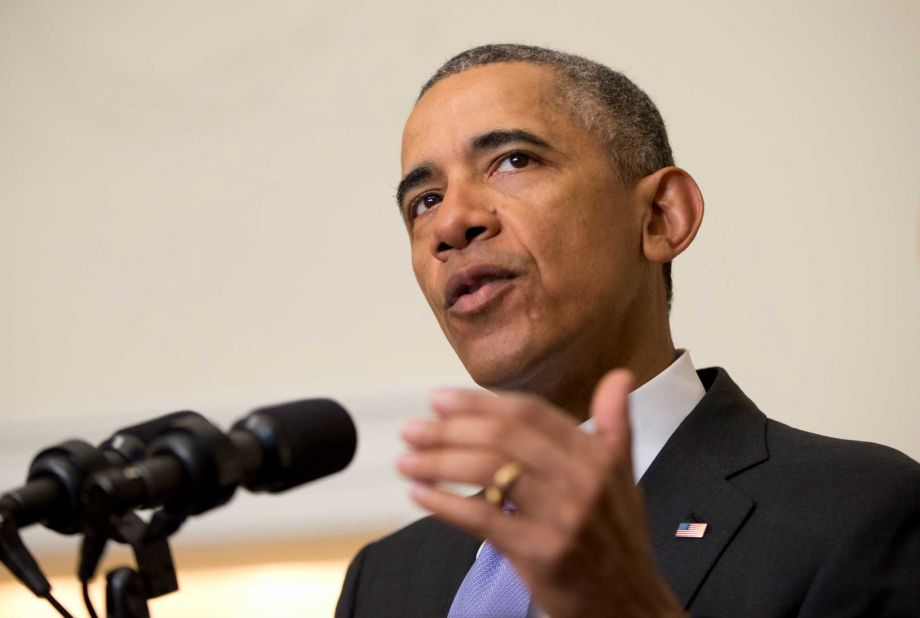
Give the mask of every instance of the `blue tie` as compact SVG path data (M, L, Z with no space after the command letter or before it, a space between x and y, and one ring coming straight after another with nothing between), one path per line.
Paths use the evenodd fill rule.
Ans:
M449 611L448 618L526 618L531 597L510 562L487 541L483 545L479 554L460 586Z

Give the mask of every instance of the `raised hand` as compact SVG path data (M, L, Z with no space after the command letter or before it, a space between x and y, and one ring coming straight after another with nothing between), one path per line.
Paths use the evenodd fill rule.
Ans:
M600 381L594 393L591 407L596 433L584 433L566 413L542 399L525 394L454 390L437 391L431 398L435 419L407 423L402 434L410 449L399 459L400 472L415 482L410 493L415 501L438 517L490 542L512 562L537 604L554 618L598 616L670 616L684 613L654 566L642 495L633 478L627 402L632 380L627 371L611 371ZM488 486L498 469L510 461L518 463L523 471L507 495L517 510L512 516L484 500L460 497L437 486L443 482Z

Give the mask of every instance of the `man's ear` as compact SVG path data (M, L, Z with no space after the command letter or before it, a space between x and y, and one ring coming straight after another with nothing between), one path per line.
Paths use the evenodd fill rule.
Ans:
M689 173L677 167L665 167L641 179L638 184L638 194L645 206L642 233L642 250L647 259L659 263L670 262L692 242L701 224L704 211L704 201L698 185Z

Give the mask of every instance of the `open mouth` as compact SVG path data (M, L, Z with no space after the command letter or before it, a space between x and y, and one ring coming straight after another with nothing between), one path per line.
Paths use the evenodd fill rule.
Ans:
M517 273L498 265L482 264L463 269L450 277L445 288L445 308L461 312L470 312L481 308L511 281L518 277Z

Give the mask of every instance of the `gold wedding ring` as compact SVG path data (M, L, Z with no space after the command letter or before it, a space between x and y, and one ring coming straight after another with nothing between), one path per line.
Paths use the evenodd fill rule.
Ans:
M490 503L502 509L506 498L512 487L521 475L523 471L520 465L516 462L510 462L500 467L495 473L492 480L492 484L488 485L484 491L485 499Z

